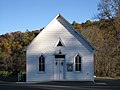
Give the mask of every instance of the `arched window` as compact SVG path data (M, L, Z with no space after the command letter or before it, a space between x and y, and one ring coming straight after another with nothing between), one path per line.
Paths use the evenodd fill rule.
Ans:
M75 58L75 71L81 71L81 58L78 54Z
M39 58L39 71L45 71L45 59L43 55L42 54Z

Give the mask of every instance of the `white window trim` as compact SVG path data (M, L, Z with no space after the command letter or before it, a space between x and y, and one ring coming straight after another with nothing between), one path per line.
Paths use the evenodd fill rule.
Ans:
M62 39L61 40L60 36L56 43L54 47L65 47L65 46ZM59 42L60 41L63 46L57 46Z
M74 57L74 62L73 69L75 73L82 73L83 71L83 58L81 54L77 53ZM81 58L81 71L76 71L75 68L75 59L78 54Z
M42 52L38 57L38 70L37 68L38 73L42 74L43 72L43 75L46 71L46 61L45 56ZM40 58L42 54L44 58L45 68L45 70L43 71L39 71L39 56Z

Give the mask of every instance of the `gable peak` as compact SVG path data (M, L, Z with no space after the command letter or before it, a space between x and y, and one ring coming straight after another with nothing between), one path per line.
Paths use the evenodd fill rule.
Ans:
M56 19L60 17L63 17L59 12L55 18L56 18Z

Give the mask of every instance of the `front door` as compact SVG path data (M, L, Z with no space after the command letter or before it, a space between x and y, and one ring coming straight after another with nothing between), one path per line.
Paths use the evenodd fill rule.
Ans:
M54 63L54 80L63 80L64 78L64 60L55 60Z

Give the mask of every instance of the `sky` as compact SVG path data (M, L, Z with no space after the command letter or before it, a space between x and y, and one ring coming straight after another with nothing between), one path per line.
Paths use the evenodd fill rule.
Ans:
M0 35L7 33L9 33L17 31L25 32L28 28L29 31L36 30L38 30L44 27L59 13L71 23L74 21L75 21L79 23L85 22L87 20L94 20L93 17L98 13L97 10L97 6L100 1L101 0L0 0Z

